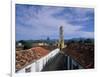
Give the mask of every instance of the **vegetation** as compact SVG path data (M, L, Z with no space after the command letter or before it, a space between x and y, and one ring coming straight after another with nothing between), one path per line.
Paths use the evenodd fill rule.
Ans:
M25 47L22 49L27 49L32 48L34 42L35 43L46 43L51 46L55 44L56 42L57 44L57 39L53 39L52 41L49 37L47 39L43 40L22 40L16 41L16 45L17 47L18 43L20 43ZM86 44L92 44L93 46L94 42L94 39L88 38L89 39L81 38L72 38L74 39L64 40L66 45L72 44L73 43Z
M65 39L65 43L68 44L74 43L85 44L94 44L94 39L90 38L84 39L86 38L72 38L74 39L66 40Z

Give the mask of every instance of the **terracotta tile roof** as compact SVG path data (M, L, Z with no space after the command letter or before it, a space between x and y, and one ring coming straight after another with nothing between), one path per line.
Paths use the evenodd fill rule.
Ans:
M46 49L42 47L34 47L32 48L27 50L17 51L16 52L16 71L27 65L32 62L38 59L39 59L49 53L49 50Z
M63 50L65 53L66 54L72 57L73 58L85 68L87 69L90 68L94 68L94 45L88 44L70 44L69 46L63 49Z

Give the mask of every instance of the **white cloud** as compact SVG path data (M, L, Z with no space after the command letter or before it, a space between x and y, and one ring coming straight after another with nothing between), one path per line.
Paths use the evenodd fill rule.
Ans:
M36 11L31 9L34 7L30 8L29 10L23 11L24 16L22 17L17 17L19 21L25 24L27 24L27 26L31 26L29 25L33 26L30 28L22 26L23 25L16 26L17 30L17 33L22 33L24 35L30 35L32 37L33 35L33 37L45 35L46 36L58 35L57 36L59 35L59 27L62 25L64 28L64 34L66 35L77 34L77 36L82 36L86 37L88 36L93 37L93 32L89 32L81 31L82 28L84 28L84 26L76 25L69 24L67 21L67 19L59 19L58 17L58 19L53 16L53 14L55 14L64 10L66 8L62 8L48 7L44 7L40 9L39 9L37 13L33 13ZM76 14L77 13L81 12L81 8L80 10L76 10ZM82 14L86 13L85 12L85 11L89 11L90 10L85 10Z

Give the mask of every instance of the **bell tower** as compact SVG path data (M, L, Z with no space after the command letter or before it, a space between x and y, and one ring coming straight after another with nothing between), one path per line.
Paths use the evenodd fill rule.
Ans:
M63 30L63 26L60 26L59 31L59 47L61 51L64 47L64 35Z

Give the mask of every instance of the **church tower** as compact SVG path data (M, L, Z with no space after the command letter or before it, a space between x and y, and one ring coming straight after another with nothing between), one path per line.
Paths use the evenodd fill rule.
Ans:
M59 31L59 47L61 51L64 47L64 37L63 26L60 26Z

